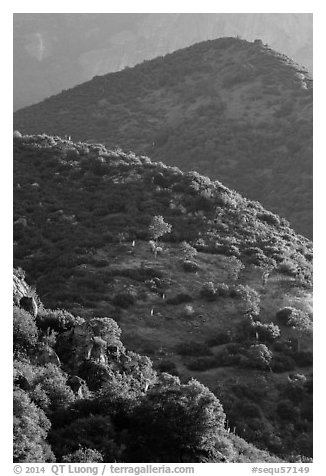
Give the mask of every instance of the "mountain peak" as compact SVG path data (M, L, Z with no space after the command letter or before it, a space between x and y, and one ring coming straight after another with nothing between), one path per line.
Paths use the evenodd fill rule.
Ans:
M252 41L258 38L269 45L275 50L282 52L312 71L312 14L288 13L243 13L157 14L105 14L14 14L14 73L15 109L34 103L75 85L90 79L95 75L101 75L135 65L143 61L163 55L202 41L225 37L239 37Z

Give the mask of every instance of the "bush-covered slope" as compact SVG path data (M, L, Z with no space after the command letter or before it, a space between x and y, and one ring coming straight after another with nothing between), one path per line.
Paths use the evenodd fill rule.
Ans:
M100 141L110 146L120 146L182 168L186 170L197 170L226 184L290 220L292 226L300 233L312 237L312 81L307 72L288 58L273 51L258 41L252 43L231 37L200 43L123 71L102 76L15 113L14 128L26 133L46 133L72 136L76 140Z
M14 311L13 326L14 348L14 462L26 463L37 462L208 462L282 462L278 458L256 448L234 434L229 433L222 406L214 394L194 379L181 383L178 377L155 371L149 358L127 350L120 340L121 330L112 318L96 318L84 319L61 309L46 309L35 292L26 284L22 270L15 269L14 274Z
M312 245L308 239L296 234L285 220L222 185L194 172L184 173L179 169L152 162L148 157L107 150L104 146L73 142L44 135L26 137L14 134L14 264L26 270L28 280L35 286L46 308L63 308L85 319L108 317L117 321L122 329L124 345L136 352L150 355L156 369L179 375L183 383L193 376L212 390L227 409L228 425L247 440L284 458L292 460L300 455L311 457L311 371L312 367L311 308Z

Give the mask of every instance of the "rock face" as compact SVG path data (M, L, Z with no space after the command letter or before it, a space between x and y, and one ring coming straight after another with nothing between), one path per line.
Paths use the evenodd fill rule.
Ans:
M98 75L116 71L176 50L201 41L227 36L239 36L250 41L259 38L273 48L289 56L312 71L312 15L299 13L283 14L272 13L210 14L205 13L199 14L175 13L165 14L14 14L14 110L27 106Z
M29 287L26 282L25 282L22 274L20 274L16 269L13 276L13 299L15 304L18 305L22 297L27 296L29 292Z
M71 375L73 376L69 376L67 380L67 384L70 386L73 391L79 398L83 398L85 389L86 387L86 383L83 379L76 375Z
M61 365L60 360L57 354L51 347L47 346L45 346L43 350L38 354L37 359L37 360L40 365L53 364L59 366Z
M87 360L91 360L97 363L106 364L110 361L115 360L123 350L121 342L114 337L114 334L107 334L105 331L105 320L94 318L89 321L76 326L65 332L61 336L62 340L69 344L72 365L74 363L80 364Z
M24 279L24 275L19 272L18 270L14 270L13 279L13 303L31 314L36 318L38 311L38 306L35 298L31 295L32 291L30 287L27 284Z
M30 313L35 317L37 316L38 308L37 304L34 298L30 296L24 296L20 299L19 304L19 306Z

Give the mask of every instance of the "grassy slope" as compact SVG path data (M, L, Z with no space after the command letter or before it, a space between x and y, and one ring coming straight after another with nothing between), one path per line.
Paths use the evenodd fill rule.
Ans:
M285 57L259 44L231 38L222 39L204 42L120 72L94 78L90 81L16 113L14 117L14 128L29 133L70 134L76 140L100 141L111 147L117 145L136 152L149 154L154 159L189 170L196 170L222 182L288 219L297 231L312 237L312 81L304 70Z
M249 433L249 440L280 454L292 451L309 455L307 444L293 439L299 429L286 430L283 421L277 417L276 408L290 372L311 373L310 363L302 367L297 361L290 369L273 373L263 370L216 364L204 371L189 370L188 366L198 355L180 355L179 344L204 344L204 357L214 357L226 347L209 345L207 340L224 331L235 332L237 324L241 321L246 303L240 298L220 297L212 303L200 298L199 292L204 282L225 283L233 287L245 284L256 290L261 298L260 321L267 322L275 321L275 311L289 304L310 311L311 290L310 277L311 243L291 230L286 222L267 212L257 203L247 200L217 183L151 162L147 159L110 151L98 146L88 146L45 136L26 137L15 139L15 220L26 217L27 228L17 222L14 229L15 249L15 263L27 270L29 279L36 285L41 297L48 307L63 307L83 316L110 316L117 320L123 331L123 340L129 348L151 356L156 365L168 364L184 378L193 375L219 394L230 415L230 422L243 437ZM148 223L154 214L162 214L173 226L172 241L163 243L164 252L155 258L148 245ZM240 383L241 387L262 388L260 396L253 394L239 399L260 405L259 421L265 432L263 437L251 428L255 419L242 415L238 396L229 398ZM184 272L180 242L186 239L200 250L194 260L198 267L197 272ZM171 304L167 300L185 291L192 299L193 314L185 317L185 304ZM135 302L127 310L115 304L114 297L124 290L135 296ZM281 263L289 263L301 272L301 276L281 273ZM266 285L262 285L262 274L266 267L273 270ZM293 337L291 330L281 327L281 339ZM304 340L302 351L311 351L311 340ZM310 427L308 423L301 431L310 439ZM160 279L156 288L149 280L156 276ZM170 203L179 203L179 209L171 208ZM258 246L255 257L248 252ZM284 357L283 352L273 351L275 356ZM165 182L165 186L157 186L156 180ZM277 435L278 441L272 441L271 434ZM245 267L237 274L240 264ZM134 238L136 242L135 247L130 244Z

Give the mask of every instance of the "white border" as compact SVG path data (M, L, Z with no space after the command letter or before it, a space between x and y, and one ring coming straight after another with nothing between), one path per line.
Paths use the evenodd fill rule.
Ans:
M323 297L325 280L324 244L325 238L324 227L325 203L323 178L324 166L326 159L324 149L325 96L326 78L324 68L326 44L325 17L322 1L275 1L271 2L243 1L212 2L203 0L199 2L180 2L168 0L164 2L134 1L107 2L95 0L91 2L61 1L52 2L27 1L14 1L1 7L1 43L2 47L1 88L2 95L1 122L4 145L1 156L1 216L2 220L1 263L1 288L5 303L1 308L3 329L0 356L2 381L1 410L2 408L1 445L3 462L8 462L8 472L4 470L4 474L12 474L11 458L12 452L11 429L11 363L12 359L11 332L11 317L12 243L12 144L11 140L12 134L12 13L95 13L99 12L108 13L255 13L314 13L314 164L315 168L314 181L314 204L315 281L314 294L316 321L314 334L315 344L315 425L314 460L313 469L316 474L326 474L322 467L324 449L323 441L325 416L323 401L325 394L323 370L324 355L322 351L326 334ZM233 464L234 474L250 474L249 468L239 469ZM216 474L217 466L205 465L205 472ZM232 474L224 466L219 465L218 470L219 474Z

